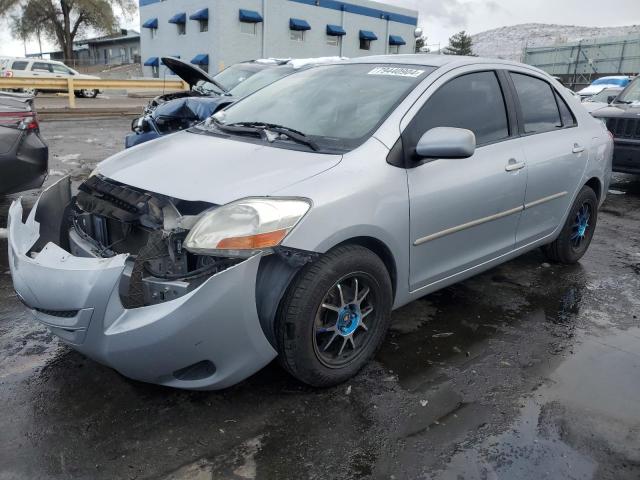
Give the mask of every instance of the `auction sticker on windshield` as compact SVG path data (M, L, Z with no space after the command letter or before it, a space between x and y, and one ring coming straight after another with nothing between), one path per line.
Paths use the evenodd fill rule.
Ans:
M425 70L407 68L399 67L377 67L368 72L369 75L378 75L399 76L416 78L423 74Z

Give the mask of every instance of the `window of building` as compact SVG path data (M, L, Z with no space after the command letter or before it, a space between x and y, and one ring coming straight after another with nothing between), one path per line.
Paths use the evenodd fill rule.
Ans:
M305 41L304 40L304 31L302 30L290 30L290 39L294 41L301 42Z
M389 54L399 54L399 45L390 45L389 48Z
M157 65L153 65L152 67L151 65L152 73L152 77L155 78L159 78L159 66Z
M340 46L341 37L339 36L331 35L327 35L326 37L326 41L327 45L334 46Z
M14 70L25 70L28 63L27 61L14 61L11 68Z
M513 81L518 97L524 122L524 129L527 134L541 133L553 130L562 126L560 115L554 92L551 86L543 80L523 74L511 73L511 77Z
M252 35L256 35L256 23L250 22L241 22L240 25L240 29L241 33Z
M200 21L199 19L199 24L200 32L208 32L208 19L201 19Z
M481 145L495 142L509 137L509 130L505 103L500 85L494 72L476 72L457 77L444 85L429 98L418 112L408 133L410 144L415 145L423 133L435 127L454 127L468 129L474 132L477 144Z
M371 40L361 38L360 41L360 49L363 50L370 50L371 48Z
M150 36L152 39L156 37L157 33L157 29L155 28L149 28Z
M186 23L177 23L177 29L178 35L185 35L186 33Z

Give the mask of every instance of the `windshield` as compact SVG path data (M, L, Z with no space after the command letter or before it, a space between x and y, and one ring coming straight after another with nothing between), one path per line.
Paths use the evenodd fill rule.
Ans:
M272 124L292 128L313 139L318 145L332 149L348 150L362 143L404 97L422 80L436 68L411 65L352 64L320 66L295 73L269 85L215 115L215 119L227 125L255 123Z
M616 98L615 103L631 103L640 102L640 77L638 77L629 85L623 91L620 95Z
M286 66L272 68L266 69L259 72L242 82L232 89L229 94L235 97L242 98L274 82L279 79L284 77L294 72L294 67Z
M592 85L611 85L624 86L628 83L628 79L624 78L609 78L605 77L597 80L592 83Z
M204 95L221 95L226 92L224 92L214 84L210 82L203 80L198 80L196 84L192 89Z
M623 90L619 88L607 88L586 100L589 102L599 102L608 103L608 99L612 96L615 97Z
M249 64L237 64L231 66L214 76L214 79L228 90L232 89L240 83L252 76L260 70Z

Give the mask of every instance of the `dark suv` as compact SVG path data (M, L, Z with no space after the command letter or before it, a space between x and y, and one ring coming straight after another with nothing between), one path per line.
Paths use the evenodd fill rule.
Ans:
M628 85L608 107L592 112L593 117L603 120L614 137L615 147L613 162L613 171L634 174L640 174L640 77L636 77L634 81Z

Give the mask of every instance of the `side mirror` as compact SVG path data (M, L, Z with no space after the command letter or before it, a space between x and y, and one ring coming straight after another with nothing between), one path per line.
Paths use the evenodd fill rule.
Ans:
M416 155L422 158L445 159L456 159L469 158L474 154L476 146L476 141L475 134L470 130L451 127L436 127L423 134L416 147Z
M614 101L617 96L615 95L611 95L607 97L607 103L610 104Z

